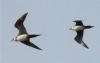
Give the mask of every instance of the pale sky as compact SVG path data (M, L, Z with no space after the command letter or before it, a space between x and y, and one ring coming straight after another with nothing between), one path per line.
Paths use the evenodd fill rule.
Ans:
M1 35L0 38L1 42L0 51L1 58L0 62L3 63L100 63L100 39L100 34L99 36L100 30L100 0L2 0L1 2L2 4L0 10L1 8L0 17L1 15L0 26L1 29L0 34ZM34 38L31 39L31 42L43 49L42 51L29 47L19 42L11 42L11 39L17 35L18 31L14 26L15 23L18 18L26 12L28 12L28 14L24 23L25 26L28 32L28 33L32 34L33 33L42 34L41 36ZM74 37L76 36L76 32L69 30L70 27L74 25L73 20L78 20L76 19L83 20L84 25L92 25L96 27L89 29L91 30L85 30L83 39L90 49L87 49L82 46L78 44L74 41Z

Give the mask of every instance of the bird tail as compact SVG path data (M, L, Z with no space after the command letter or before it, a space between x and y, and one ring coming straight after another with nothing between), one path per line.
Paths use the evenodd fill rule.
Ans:
M31 38L36 37L41 35L37 34L32 34L34 35L30 35L27 37Z
M85 26L85 29L88 29L93 27L95 26Z
M82 43L82 47L83 46L88 49L90 48L82 41L81 45Z

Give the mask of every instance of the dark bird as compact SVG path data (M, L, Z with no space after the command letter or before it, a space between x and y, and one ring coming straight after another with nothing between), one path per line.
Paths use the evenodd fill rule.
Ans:
M83 39L83 34L85 29L89 29L95 26L91 26L89 25L87 26L83 25L82 20L74 20L76 21L72 21L76 23L77 24L69 29L72 30L73 30L77 32L77 34L75 38L74 39L76 42L82 45L86 48L89 48L84 42L82 39Z
M28 13L26 13L20 17L15 24L15 26L19 31L18 35L14 38L13 39L12 41L18 41L24 44L37 49L41 50L43 50L34 44L30 42L30 38L33 38L41 35L37 34L28 34L23 24L23 22L24 22L26 17Z

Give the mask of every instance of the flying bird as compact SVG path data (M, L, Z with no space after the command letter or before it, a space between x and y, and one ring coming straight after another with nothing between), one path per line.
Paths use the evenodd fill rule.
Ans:
M88 26L83 25L83 24L82 20L74 20L76 21L72 21L76 23L74 27L73 25L70 29L71 30L76 31L77 34L75 38L74 39L76 42L82 45L86 48L89 48L84 42L82 39L83 39L84 30L87 29L89 29L95 26L86 25Z
M19 18L15 24L15 26L19 31L18 35L14 38L13 39L12 41L18 41L28 46L35 48L39 50L43 50L37 46L31 42L30 43L30 38L33 38L41 35L37 34L28 34L25 27L24 28L23 22L24 22L26 17L28 13L26 13L24 14Z

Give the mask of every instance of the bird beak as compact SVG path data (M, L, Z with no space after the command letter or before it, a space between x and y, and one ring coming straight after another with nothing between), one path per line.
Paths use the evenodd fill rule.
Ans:
M72 30L72 28L69 28L69 30Z
M13 39L10 41L15 41Z

